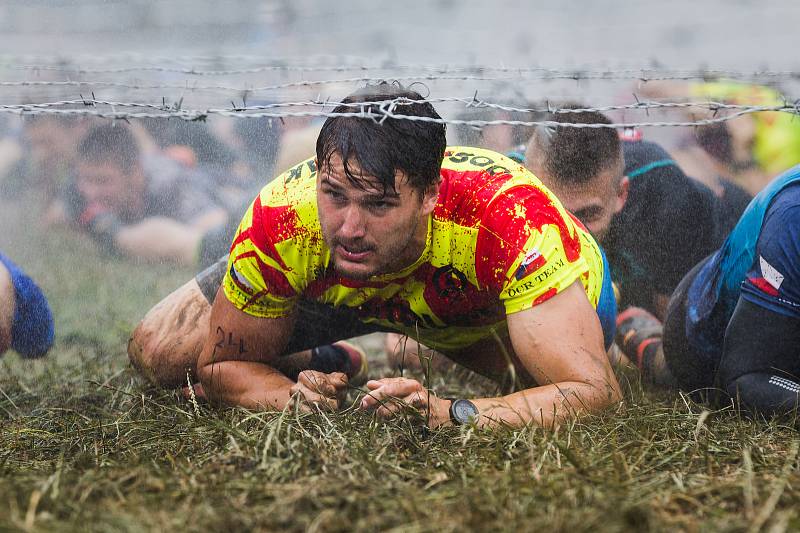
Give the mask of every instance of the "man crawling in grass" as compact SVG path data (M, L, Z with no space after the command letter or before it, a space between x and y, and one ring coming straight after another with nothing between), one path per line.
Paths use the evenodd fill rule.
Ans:
M383 83L361 89L348 97L325 123L317 140L316 157L299 164L265 186L246 213L231 246L229 257L174 292L147 314L130 339L129 354L133 363L151 382L174 387L199 379L195 391L216 403L259 409L337 409L346 390L365 376L366 358L343 340L377 331L401 333L448 356L458 364L501 382L511 369L524 388L504 397L445 400L413 379L398 377L368 380L359 407L390 418L410 406L424 413L431 426L471 423L481 426L539 424L547 427L581 413L596 412L620 400L620 389L605 353L613 339L616 310L608 265L602 252L589 233L527 169L500 154L476 148L446 147L445 128L434 108L417 93L396 84ZM346 115L368 111L380 121ZM381 118L387 104L392 114L409 118Z

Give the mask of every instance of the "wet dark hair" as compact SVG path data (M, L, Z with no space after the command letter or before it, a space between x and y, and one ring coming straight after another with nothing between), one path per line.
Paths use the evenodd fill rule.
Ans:
M77 150L79 158L84 161L96 163L105 162L111 162L118 166L122 171L128 174L139 164L139 150L138 143L129 129L118 124L107 124L92 128L82 139Z
M583 185L591 181L600 172L610 169L622 160L621 146L617 131L612 128L584 128L548 126L538 128L534 134L539 149L543 151L541 155L545 170L557 181L564 184ZM610 120L600 112L581 112L577 113L552 113L547 120L562 123L599 124L611 124ZM568 109L579 109L585 107L572 103L561 107Z
M397 83L382 82L376 85L368 85L345 98L341 104L334 109L334 113L353 113L362 111L375 113L376 120L352 117L331 117L326 120L317 139L316 153L320 168L330 167L332 155L337 154L342 158L346 176L351 183L362 189L367 187L365 176L374 176L382 183L384 194L388 191L396 192L395 173L398 169L407 175L410 186L422 193L438 180L446 146L445 124L388 118L383 121L379 103L366 104L362 106L352 105L364 102L381 102L398 99L403 99L394 106L393 114L420 117L441 118L430 103L426 102L420 94ZM352 161L357 162L363 173L355 173L352 167Z
M719 123L696 127L695 134L699 146L707 152L711 157L724 164L730 164L734 161L733 154L733 149L729 131L724 123Z

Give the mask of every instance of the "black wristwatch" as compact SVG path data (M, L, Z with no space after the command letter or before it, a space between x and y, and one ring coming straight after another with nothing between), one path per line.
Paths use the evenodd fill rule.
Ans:
M452 399L449 411L451 421L456 425L463 425L475 422L479 414L478 408L470 401L466 399Z

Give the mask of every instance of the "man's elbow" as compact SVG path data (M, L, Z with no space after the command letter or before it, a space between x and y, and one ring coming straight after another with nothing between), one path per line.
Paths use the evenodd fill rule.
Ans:
M613 406L621 402L623 398L620 389L619 385L614 378L612 382L606 380L599 382L586 383L591 387L591 396L592 402L588 406L588 411L594 412L598 412Z
M621 402L623 398L618 385L604 384L600 390L601 394L597 403L597 409L600 410L608 408Z

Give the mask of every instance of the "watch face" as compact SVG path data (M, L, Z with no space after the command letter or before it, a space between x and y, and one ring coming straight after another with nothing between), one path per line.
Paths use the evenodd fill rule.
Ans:
M463 424L467 424L472 422L477 417L479 413L477 408L471 401L463 399L453 400L451 408L452 415L456 422Z

